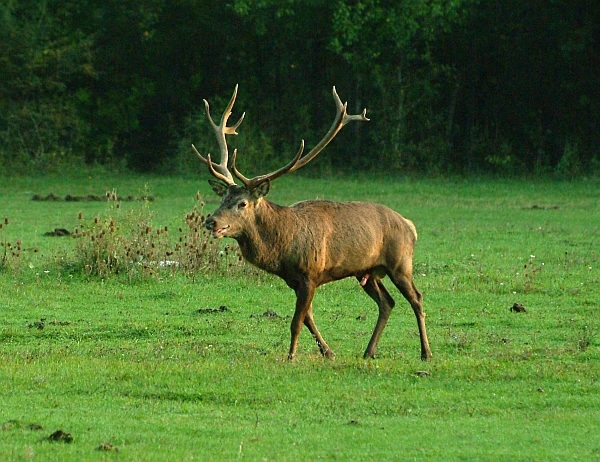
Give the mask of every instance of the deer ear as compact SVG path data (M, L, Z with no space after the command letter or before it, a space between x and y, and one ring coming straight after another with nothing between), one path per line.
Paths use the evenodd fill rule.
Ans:
M255 198L259 199L258 198L266 196L269 193L270 189L270 180L266 179L255 187L251 192Z
M213 190L217 195L222 197L226 194L228 190L228 186L221 182L216 180L210 179L209 178L209 183L211 186Z

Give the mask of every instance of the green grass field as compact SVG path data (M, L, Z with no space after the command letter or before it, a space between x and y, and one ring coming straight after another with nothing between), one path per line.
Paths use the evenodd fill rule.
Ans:
M70 264L76 240L42 235L56 228L75 229L80 211L86 219L111 212L105 202L34 202L32 195L103 195L106 190L139 196L145 189L156 198L150 206L154 226L178 227L195 204L199 189L210 212L218 203L204 179L84 174L37 178L2 178L0 186L0 220L8 216L9 225L0 230L0 242L22 240L22 253L0 272L0 460L125 460L130 461L245 460L600 460L600 183L596 180L556 183L546 181L361 179L317 180L291 175L276 182L268 199L286 205L302 199L360 200L384 203L414 221L420 235L415 256L415 283L423 293L433 360L421 363L416 321L409 305L389 283L390 291L398 303L380 342L377 360L362 360L378 311L355 280L344 280L318 289L314 305L316 323L336 355L335 361L323 360L306 328L302 333L296 362L286 362L294 295L281 280L252 270L206 271L194 278L178 273L142 278L87 276ZM73 442L50 442L47 437L59 429L73 436ZM122 203L123 213L143 206L137 203ZM511 312L514 302L524 305L526 312ZM267 311L275 311L280 317L260 316Z

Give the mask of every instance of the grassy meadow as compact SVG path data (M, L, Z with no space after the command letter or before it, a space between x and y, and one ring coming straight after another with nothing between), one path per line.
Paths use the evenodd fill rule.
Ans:
M259 460L600 460L600 181L594 180L563 182L512 180L314 179L291 175L276 181L268 199L287 205L302 199L359 200L384 203L414 221L419 234L414 263L416 284L423 293L433 360L421 363L417 325L412 309L388 280L387 285L397 304L379 344L377 360L361 359L377 317L377 307L353 279L320 287L314 301L315 322L336 355L335 361L324 360L306 328L302 332L296 362L286 362L294 294L280 279L237 265L203 269L193 276L167 267L135 278L128 273L102 277L86 273L77 259L75 238L43 236L58 227L72 230L97 216L150 214L153 228L168 226L174 240L199 191L209 213L219 204L204 178L87 174L0 179L0 220L9 219L0 231L0 243L21 241L19 256L6 256L0 275L0 460L101 461ZM33 195L102 195L115 190L119 196L152 194L154 202L100 202L32 201ZM63 430L63 442L48 439L56 430ZM521 304L526 312L510 311L514 304Z

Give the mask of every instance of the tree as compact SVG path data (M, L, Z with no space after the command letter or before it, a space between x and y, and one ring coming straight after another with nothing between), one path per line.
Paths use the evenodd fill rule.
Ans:
M0 78L4 84L0 88L0 161L6 165L21 165L29 169L38 167L42 168L73 156L85 143L89 134L88 129L78 116L74 102L78 96L73 91L90 70L90 40L65 25L60 16L55 14L55 1L11 0L0 5L0 15L3 25L0 29Z

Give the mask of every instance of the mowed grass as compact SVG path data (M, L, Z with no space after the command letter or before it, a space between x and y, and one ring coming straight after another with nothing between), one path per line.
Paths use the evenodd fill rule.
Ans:
M120 195L139 195L146 187L156 200L150 205L157 226L177 227L196 202L196 190L205 195L208 212L218 206L205 179L88 175L63 178L4 178L0 187L0 218L10 217L1 239L22 239L24 249L17 263L0 273L0 425L0 460L316 460L600 460L600 274L597 267L600 248L600 182L593 180L567 183L480 180L466 181L361 178L322 180L289 176L276 181L269 198L284 205L303 199L360 200L384 203L415 222L419 235L415 258L415 283L423 293L433 360L421 363L416 321L408 304L388 281L387 286L398 302L380 342L377 360L361 359L377 317L377 308L353 279L320 287L314 301L315 321L336 355L335 362L322 359L309 333L304 329L295 363L286 362L294 294L281 280L254 271L210 272L193 279L179 274L133 281L121 276L102 280L70 271L67 261L76 242L70 238L44 238L43 233L59 227L74 229L79 211L87 218L110 211L106 203L32 202L31 195L99 195L114 188ZM73 443L48 442L47 437L59 428L73 436ZM514 302L522 304L527 312L510 312ZM230 311L197 312L224 306ZM123 203L123 209L135 209L139 204ZM267 311L275 311L280 317L260 316Z

